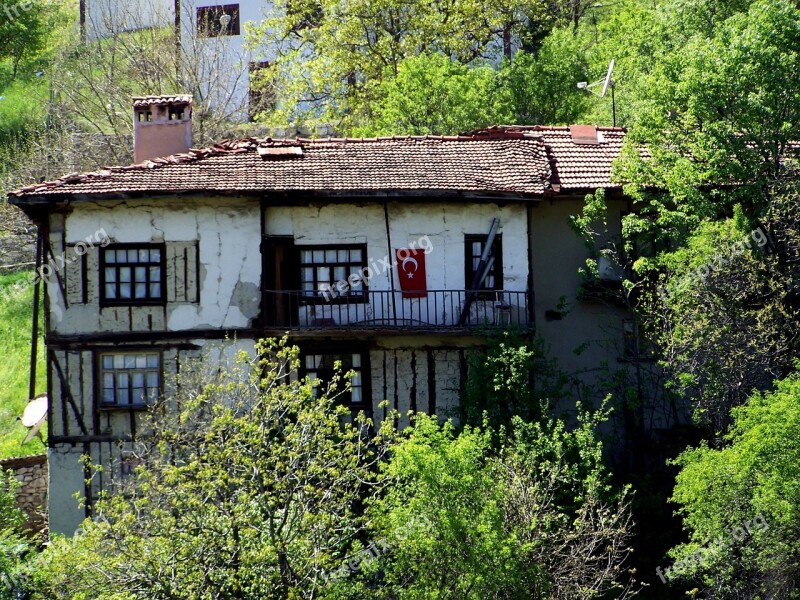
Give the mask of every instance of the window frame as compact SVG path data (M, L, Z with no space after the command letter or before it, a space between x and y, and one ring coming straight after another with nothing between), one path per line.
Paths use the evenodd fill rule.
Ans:
M111 244L100 249L99 268L100 272L99 283L99 301L101 308L124 306L163 306L167 303L166 250L166 243L121 243L119 244ZM133 268L137 265L144 265L148 268L157 265L153 262L143 263L106 263L106 252L114 250L160 250L160 260L159 265L161 277L160 284L161 298L151 298L139 299L133 297L129 299L107 299L106 294L106 268L122 264L131 266ZM149 274L147 286L150 286ZM131 286L135 285L135 281L131 281ZM132 288L132 297L136 291ZM112 283L121 283L117 281Z
M502 247L502 234L498 233L495 237L493 243L495 261L490 273L494 278L494 283L493 287L486 287L486 283L477 291L482 294L487 293L503 291L504 287L504 271ZM464 256L465 278L465 290L469 290L473 280L475 272L473 265L473 261L475 257L472 252L472 244L476 242L481 242L483 249L488 238L488 234L464 234Z
M126 347L121 349L119 348L99 349L94 352L95 376L94 380L97 408L102 411L127 410L139 411L148 409L164 393L164 356L162 350L149 347ZM112 373L141 371L145 371L145 384L147 371L157 370L146 366L142 369L114 368L109 370L103 366L103 357L108 356L127 355L154 355L158 357L158 397L154 399L147 398L145 402L139 402L121 403L117 400L111 402L104 400L104 375L108 371ZM128 388L130 397L132 400L133 386ZM115 381L115 394L116 392L116 379ZM145 386L145 390L149 389Z
M297 373L303 378L307 377L310 372L320 372L319 368L314 370L307 367L307 357L314 356L335 357L333 361L347 355L360 355L360 366L356 368L351 366L349 367L343 363L342 370L342 378L340 385L344 385L346 381L343 376L351 370L357 371L360 375L361 402L352 402L352 390L345 393L342 387L340 396L335 400L353 411L370 411L372 406L370 367L370 354L368 349L350 346L340 347L326 347L301 348L300 357L300 367ZM328 378L315 376L322 381L321 386L326 386L331 382ZM333 367L322 370L333 373Z
M236 36L241 35L241 13L240 4L217 4L212 5L196 7L195 16L195 22L198 37L207 38L217 37ZM228 25L226 32L223 32L219 18L224 14L229 14L231 17L231 21ZM212 23L216 25L212 28L207 26Z
M348 268L358 266L358 272L362 272L368 266L367 244L315 244L311 245L296 245L298 274L300 284L299 295L300 305L325 304L365 304L369 302L369 289L368 280L361 280L362 290L343 294L337 290L336 285L339 281L347 281L349 276L342 280L336 280L333 274L336 266ZM325 262L318 263L313 261L309 263L303 262L303 251L321 251L326 253L332 251L337 252L337 262L333 263ZM327 267L331 269L331 285L330 292L326 297L325 292L319 290L319 284L316 271L317 267ZM360 250L362 254L362 260L357 264L353 261L342 263L338 262L338 251ZM314 290L307 290L303 287L305 282L303 270L308 267L314 270Z

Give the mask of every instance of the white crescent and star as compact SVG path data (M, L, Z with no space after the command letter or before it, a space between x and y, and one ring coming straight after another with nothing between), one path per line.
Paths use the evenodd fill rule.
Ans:
M409 279L413 279L414 274L419 270L419 265L417 260L412 257L408 257L402 261L401 265L403 270L407 275ZM411 262L414 266L414 271L409 271L406 265Z

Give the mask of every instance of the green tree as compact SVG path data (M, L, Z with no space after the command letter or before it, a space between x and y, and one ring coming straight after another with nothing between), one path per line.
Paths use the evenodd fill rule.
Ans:
M490 123L507 122L511 117L508 95L494 70L488 66L469 66L456 62L441 54L422 55L405 58L398 65L397 75L380 82L376 91L377 98L372 106L372 120L354 129L354 134L359 136L405 134L445 134L483 127Z
M11 471L5 472L0 471L0 600L11 600L16 598L24 583L23 573L26 558L33 548L31 541L23 534L23 528L25 521L25 516L17 504L16 493L20 485Z
M703 597L719 599L750 598L779 598L789 600L800 597L799 580L800 546L796 533L800 523L800 376L794 374L777 383L777 389L771 393L753 395L745 405L734 410L734 424L722 448L715 448L705 444L683 453L676 462L681 467L673 499L678 504L691 540L675 548L671 555L677 562L664 577L679 583L700 585Z
M51 17L56 13L50 3L19 2L18 0L0 0L0 60L10 59L12 66L12 79L16 77L20 63L25 59L32 57L44 48L47 42L47 36L51 28Z
M416 415L409 435L401 442L384 468L394 484L368 508L375 539L383 540L378 558L366 561L348 577L351 597L391 598L488 599L600 598L609 593L620 599L634 594L630 578L622 567L630 551L627 542L631 526L626 492L615 496L608 486L601 456L602 450L594 432L601 418L582 415L577 429L569 430L558 420L533 425L516 418L508 431L489 428L467 428L458 435L450 423L441 425L434 417Z
M335 389L317 395L313 382L293 377L298 366L297 351L273 340L259 344L256 359L240 353L236 364L197 387L181 380L182 393L154 409L150 435L142 435L135 481L115 487L114 493L93 505L94 518L83 523L83 533L70 540L56 540L34 569L35 598L317 598L326 587L325 573L337 565L364 528L359 512L360 503L381 489L383 478L375 467L385 447L384 439L368 436L369 422L362 416L348 422L349 410L334 403Z

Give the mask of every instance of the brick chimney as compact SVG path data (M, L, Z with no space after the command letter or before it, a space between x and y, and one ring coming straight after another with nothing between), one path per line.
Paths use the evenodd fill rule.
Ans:
M133 98L134 125L134 157L136 164L150 159L167 156L188 151L192 145L192 97L188 95L169 95L167 96L146 96Z

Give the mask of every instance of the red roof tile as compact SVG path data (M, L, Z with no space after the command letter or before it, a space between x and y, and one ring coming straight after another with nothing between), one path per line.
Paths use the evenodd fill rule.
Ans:
M82 196L124 197L131 195L155 195L196 192L225 193L312 192L325 193L418 192L432 191L541 196L549 186L550 168L544 149L539 141L511 134L507 136L437 136L366 139L276 140L247 139L223 142L213 147L124 167L111 167L92 173L68 175L58 180L30 186L9 194L13 204L25 204L37 197L41 200ZM301 147L302 151L266 151L258 152L259 148L294 148Z
M624 128L584 126L561 127L551 126L496 126L472 133L478 135L493 135L499 137L512 134L540 140L543 144L550 164L551 174L550 183L554 191L564 192L589 190L599 188L621 188L621 184L612 180L611 175L613 162L619 155L626 132ZM597 143L588 143L590 129L595 131Z

